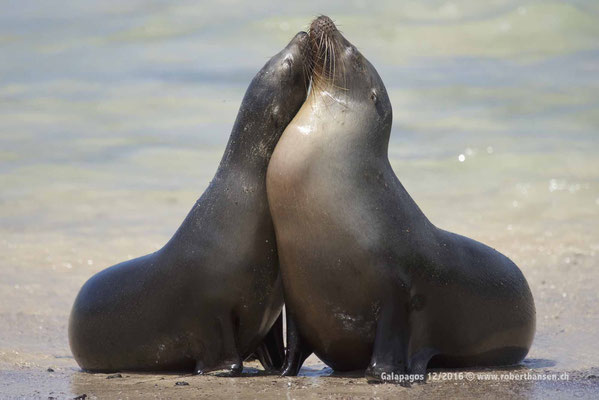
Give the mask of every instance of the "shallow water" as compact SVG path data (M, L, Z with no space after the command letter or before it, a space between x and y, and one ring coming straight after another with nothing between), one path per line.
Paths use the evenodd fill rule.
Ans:
M78 373L66 340L66 320L78 288L91 274L117 262L156 250L168 240L214 174L246 87L257 70L320 12L331 16L345 34L377 68L388 89L394 109L394 122L389 154L397 175L428 217L439 227L474 237L509 255L523 270L536 298L538 318L537 335L525 368L571 372L583 380L598 368L599 206L599 5L596 1L435 1L377 2L355 1L274 3L256 0L249 2L167 2L127 1L1 2L0 29L0 394L33 396L28 376L48 391L71 395L85 389L86 375ZM374 395L361 385L354 393L346 380L322 381L329 372L306 372L313 395L329 389L352 395ZM544 397L561 387L535 383L521 389L524 397ZM41 379L50 365L61 373L54 379ZM276 380L274 386L286 393L288 380ZM108 384L89 387L98 395ZM323 366L314 360L315 371Z

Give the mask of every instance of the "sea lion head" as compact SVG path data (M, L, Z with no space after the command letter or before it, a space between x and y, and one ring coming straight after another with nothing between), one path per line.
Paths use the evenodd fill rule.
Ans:
M233 162L239 159L243 162L248 160L257 162L261 165L270 159L273 150L284 130L296 114L306 99L310 80L309 70L311 53L309 43L309 38L307 32L299 32L294 37L281 51L269 59L252 80L245 94L238 113L229 142L229 151L225 154L223 161Z
M360 106L370 108L376 112L378 116L376 120L390 130L392 118L392 110L386 89L379 75L374 67L339 31L331 19L326 16L320 16L312 22L309 31L310 46L312 54L311 61L312 83L313 94L320 95L327 97L342 104L352 103L352 107Z
M306 98L309 84L309 59L310 55L309 38L307 32L298 32L285 48L271 58L263 67L252 80L242 103L242 110L247 105L248 111L255 113L258 109L263 113L262 122L266 124L270 132L277 132L277 139L297 112Z

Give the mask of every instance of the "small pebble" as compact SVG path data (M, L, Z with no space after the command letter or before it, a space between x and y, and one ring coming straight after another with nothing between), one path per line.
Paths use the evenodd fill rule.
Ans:
M190 384L187 382L183 381L179 381L174 384L177 386L187 386Z
M120 373L116 373L116 374L109 375L105 378L107 379L122 378L122 375Z
M81 395L74 397L73 400L83 400L87 398L87 395L85 394L81 394Z
M53 368L49 367L48 369L47 367L47 372L55 372L55 370Z

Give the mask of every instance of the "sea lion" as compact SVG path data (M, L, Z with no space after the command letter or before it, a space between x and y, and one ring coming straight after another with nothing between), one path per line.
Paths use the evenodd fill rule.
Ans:
M531 346L535 329L535 307L528 284L518 267L504 255L479 242L435 227L424 215L397 178L388 160L388 145L392 121L392 109L384 84L373 66L337 29L328 17L322 16L313 21L309 33L312 46L313 76L311 93L278 142L267 171L267 193L276 234L288 321L288 347L282 375L295 375L308 355L312 352L336 371L365 370L368 377L379 381L383 373L424 375L428 364L442 367L516 364L523 359Z
M183 370L198 373L227 369L232 376L241 372L243 360L255 352L266 368L280 368L284 355L281 314L283 300L274 230L267 202L265 181L267 165L279 137L305 100L308 85L306 79L306 58L309 54L307 33L300 31L283 50L269 60L253 79L245 94L223 157L214 178L169 242L157 252L112 266L96 274L85 283L74 302L69 323L69 339L72 352L81 368L88 371L159 370Z

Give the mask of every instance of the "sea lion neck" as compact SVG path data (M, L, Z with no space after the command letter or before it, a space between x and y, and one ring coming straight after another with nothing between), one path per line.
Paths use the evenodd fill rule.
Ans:
M258 120L254 112L253 107L242 104L240 109L220 164L219 171L228 169L226 167L233 167L233 169L244 169L253 171L260 170L265 170L276 144L282 133L284 127L275 128L268 123L272 121ZM265 114L265 119L271 119L267 116L270 111Z

